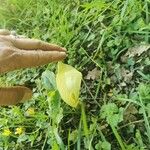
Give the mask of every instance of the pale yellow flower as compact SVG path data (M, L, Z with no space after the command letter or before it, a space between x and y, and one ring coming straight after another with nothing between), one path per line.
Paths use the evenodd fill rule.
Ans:
M81 83L82 76L81 72L77 71L76 69L69 65L65 64L64 64L61 62L59 62L58 65L58 71L56 75L56 82L58 90L62 99L69 105L73 107L77 107L77 106L79 102L79 95Z
M35 109L33 108L28 108L28 111L27 109L26 113L28 116L32 116L35 115Z
M10 136L12 132L8 129L4 129L2 135L5 136Z
M16 129L15 134L18 134L19 135L23 133L24 131L25 130L21 127L17 128Z

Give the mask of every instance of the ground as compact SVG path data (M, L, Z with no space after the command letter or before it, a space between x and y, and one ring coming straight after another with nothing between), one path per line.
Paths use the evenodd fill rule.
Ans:
M148 0L52 0L0 0L0 28L6 28L10 30L14 30L18 33L29 37L41 39L45 41L58 44L67 48L68 56L64 62L78 69L83 75L82 84L80 94L81 107L72 108L62 101L59 96L57 91L51 90L51 74L56 72L56 63L36 68L23 70L19 70L5 74L0 76L0 82L1 86L19 85L25 85L33 89L34 94L32 99L26 103L11 107L0 107L0 149L11 150L46 150L50 149L55 150L60 149L81 150L85 149L94 150L121 150L119 149L128 150L139 150L150 149L150 58L149 44L150 40L150 1Z

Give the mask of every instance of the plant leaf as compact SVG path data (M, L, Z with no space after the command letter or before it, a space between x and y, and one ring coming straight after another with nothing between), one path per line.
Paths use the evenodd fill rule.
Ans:
M43 72L42 75L42 79L44 86L47 90L56 90L56 83L55 74L52 72L47 70Z

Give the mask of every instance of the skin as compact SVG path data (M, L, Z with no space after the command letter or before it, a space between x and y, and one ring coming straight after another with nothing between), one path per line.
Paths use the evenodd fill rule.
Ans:
M66 49L57 45L44 42L40 40L26 38L21 36L17 36L13 35L14 33L4 29L0 29L0 74L19 69L24 68L29 68L38 66L50 63L51 62L55 62L63 60L66 56ZM0 106L3 106L14 105L18 103L23 102L26 100L30 99L32 96L32 92L29 88L21 86L16 86L14 87L0 87Z

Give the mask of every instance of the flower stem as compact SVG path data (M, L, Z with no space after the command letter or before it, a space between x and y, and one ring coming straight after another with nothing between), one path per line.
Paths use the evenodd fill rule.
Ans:
M126 150L126 149L119 134L118 133L118 132L115 127L111 125L112 130L120 146L122 150Z

